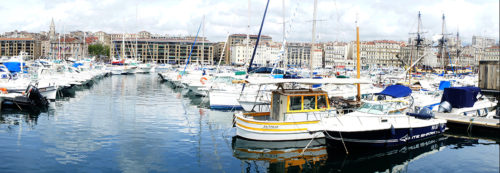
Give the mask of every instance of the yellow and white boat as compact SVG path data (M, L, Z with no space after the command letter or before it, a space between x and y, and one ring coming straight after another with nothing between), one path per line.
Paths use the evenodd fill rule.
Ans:
M324 137L323 133L317 130L321 125L323 119L336 115L336 110L329 105L328 93L319 89L284 89L285 84L290 87L293 84L309 85L324 84L343 84L370 83L357 79L341 79L276 79L269 81L262 81L246 82L249 84L256 84L263 85L276 84L279 89L272 91L270 112L251 112L247 113L239 112L234 114L234 118L236 129L236 135L245 138L254 140L273 141L298 140ZM314 132L309 129L316 129Z

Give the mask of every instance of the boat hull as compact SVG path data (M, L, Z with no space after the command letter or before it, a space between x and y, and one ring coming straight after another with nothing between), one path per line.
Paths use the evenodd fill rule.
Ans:
M210 103L210 107L211 109L224 110L240 110L244 108L238 103L237 99L239 95L237 93L227 92L211 91L209 94Z
M319 120L313 121L291 122L262 121L256 121L248 119L235 115L236 135L240 137L253 140L266 141L283 141L300 140L316 138L324 138L324 134L320 131L316 132L310 132L309 129L313 128L319 125L320 121Z
M446 128L446 123L436 124L433 125L415 128L406 128L386 129L367 131L343 132L327 130L324 133L328 143L335 145L343 145L345 142L346 147L350 148L367 147L382 148L387 147L392 147L406 144L421 140L439 135L443 133Z

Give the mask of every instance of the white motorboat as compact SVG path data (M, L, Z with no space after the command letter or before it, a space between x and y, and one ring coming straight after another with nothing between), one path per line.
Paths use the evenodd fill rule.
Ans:
M365 101L361 107L354 112L340 116L333 117L323 121L324 129L318 129L324 133L328 143L344 145L348 148L365 147L389 147L406 144L412 142L441 134L446 130L446 120L438 119L433 118L431 114L425 113L405 115L411 104L411 89L402 85L393 85L388 87L379 93L376 101Z

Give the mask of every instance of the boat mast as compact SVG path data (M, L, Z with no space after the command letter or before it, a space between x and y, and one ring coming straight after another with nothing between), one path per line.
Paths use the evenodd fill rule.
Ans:
M121 48L122 46L122 55L125 60L125 33L123 33L122 38L122 43Z
M419 49L421 45L422 39L420 34L421 20L421 14L419 10L418 15L417 28L416 49L416 56L418 59L419 55ZM410 66L409 77L409 83L407 84L411 85L411 81L413 70L413 66ZM411 56L410 59L410 65L414 64L413 63L413 56Z
M82 53L81 57L83 58L85 56L84 52L85 52L86 38L86 33L84 30L83 35L83 39L84 37L83 42L83 46L81 52Z
M263 17L261 23L259 31L257 37L253 52L252 51L252 56L250 60L249 67L248 65L247 73L245 77L245 79L248 79L249 75L254 59L258 46L260 40L261 34L262 29L263 27L267 12L269 3L270 0L268 0L266 4L266 6ZM244 83L240 94L244 91L245 87L245 83Z
M249 35L250 31L251 12L250 0L248 0L248 9L247 13L248 16L247 31L246 44L244 56L244 62L246 63L248 59L250 54L249 45L250 39Z
M443 68L443 73L445 72L446 68L445 62L444 60L445 46L444 46L446 41L445 38L444 30L445 24L445 17L443 13L442 18L442 30L441 47L441 61Z
M360 67L361 69L360 62L360 47L359 34L358 17L357 15L356 17L356 22L355 20L356 26L356 38L357 56L357 79L361 78L360 77ZM361 100L361 94L360 85L358 82L357 87L357 101L360 102Z
M202 41L201 39L202 43L201 56L201 65L203 66L205 61L204 57L205 51L204 44L205 46L205 15L203 15L202 26L202 39L201 37ZM200 60L197 61L200 62Z
M282 43L285 44L285 45L282 45L282 47L286 48L286 44L285 41L286 33L285 29L286 25L285 16L285 0L283 0L282 3L282 14L283 26L282 30L283 28L283 36ZM285 62L285 61L287 62L286 54L286 50L285 48L283 53L282 57L282 61L280 62ZM283 63L283 67L285 70L288 63ZM284 72L285 73L286 69Z
M310 77L313 78L313 58L315 47L315 39L316 25L317 7L317 0L314 0L314 6L312 26L312 36L311 47L309 60L310 72Z
M462 52L458 49L461 47L459 35L459 29L457 25L456 43L456 58L455 65L458 65L460 62L460 52ZM461 67L463 67L462 65Z
M135 37L135 46L134 55L136 63L137 63L138 57L137 58L138 54L137 50L138 39L138 35L139 33L137 29L138 13L138 8L136 3L136 17L135 26L137 34L136 32ZM142 63L142 60L141 61Z
M181 78L185 73L186 69L190 61L190 60L192 53L193 50L196 44L198 36L199 33L202 25L202 23L200 23L195 39L191 47L189 55L186 61L186 63L183 71L181 75Z
M65 59L66 47L66 43L65 45L66 41L65 27L63 24L63 40L64 38L63 47L63 54L62 59Z

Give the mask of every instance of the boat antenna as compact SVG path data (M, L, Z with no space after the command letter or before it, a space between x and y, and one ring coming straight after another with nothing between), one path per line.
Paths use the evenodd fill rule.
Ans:
M191 47L190 52L188 58L186 62L186 64L183 70L182 74L180 74L181 76L181 78L184 74L188 64L189 64L190 59L192 54L192 52L196 43L198 35L202 25L203 21L202 21L199 26L195 39Z
M259 31L252 55L247 71L247 73L245 77L245 79L248 79L251 68L253 63L257 48L258 48L259 40L260 42L261 33L265 19L266 16L269 3L270 0L268 0L266 6L263 17L261 23ZM245 87L245 83L244 82L242 89L242 93Z

